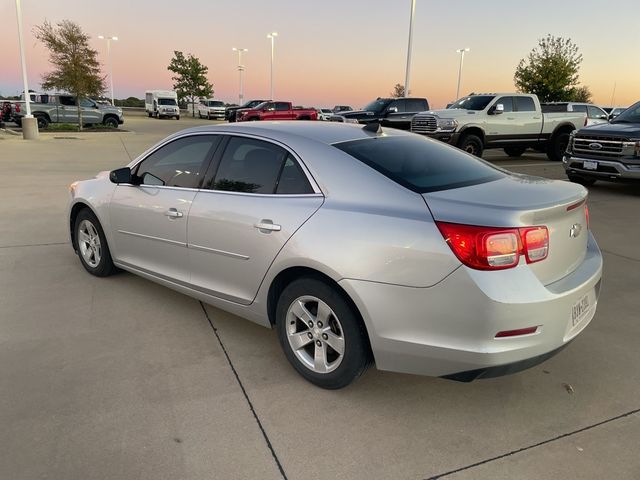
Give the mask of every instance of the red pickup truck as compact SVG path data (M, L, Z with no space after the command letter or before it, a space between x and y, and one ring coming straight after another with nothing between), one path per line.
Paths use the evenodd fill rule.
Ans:
M279 120L317 120L317 111L314 109L309 109L293 107L291 102L269 101L258 105L250 109L246 109L238 110L236 116L237 121Z

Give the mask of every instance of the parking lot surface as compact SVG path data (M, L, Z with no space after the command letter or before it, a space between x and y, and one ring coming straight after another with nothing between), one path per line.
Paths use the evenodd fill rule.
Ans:
M86 273L68 243L66 208L69 183L123 165L169 133L198 124L214 123L198 119L159 120L128 114L123 133L45 134L33 143L0 133L0 214L0 478L13 479L259 479L426 479L640 478L640 460L637 453L640 430L640 323L637 319L640 308L640 254L638 250L640 195L639 186L598 183L590 189L591 227L604 254L605 268L598 312L589 327L563 352L541 365L515 375L467 383L370 370L357 383L341 391L324 391L307 383L288 365L273 332L125 272L103 280ZM512 171L564 180L563 166L534 153L513 160L498 152L487 152L485 159Z

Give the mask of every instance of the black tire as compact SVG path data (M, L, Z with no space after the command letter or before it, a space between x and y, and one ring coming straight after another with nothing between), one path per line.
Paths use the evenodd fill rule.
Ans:
M36 120L37 118L37 123L38 129L46 129L49 125L49 121L45 116L41 115L35 115Z
M458 144L458 148L471 154L478 157L482 157L483 149L483 143L481 139L477 136L472 134L468 134L463 136L460 140Z
M151 118L152 118L153 114L152 112L146 112L148 113L148 117Z
M339 389L347 386L361 376L370 364L371 353L365 328L358 314L341 293L336 288L321 280L311 277L305 277L294 281L285 288L279 298L276 311L276 328L281 346L287 359L298 373L309 382L326 389ZM289 308L301 297L318 299L327 304L335 316L330 316L325 328L337 329L343 340L344 350L341 356L327 343L323 345L326 360L331 355L341 358L336 367L327 373L320 373L313 370L298 357L289 343L287 330L292 327L296 333L301 333L297 329L301 327L303 333L306 324L293 317L288 317ZM311 341L297 351L302 351L307 348L314 349L320 340ZM313 313L313 299L307 304ZM304 335L313 335L310 330Z
M590 186L594 185L597 180L598 179L588 177L584 177L572 174L567 174L568 178L570 182L579 184L587 187Z
M504 152L510 157L514 158L519 157L525 152L526 148L527 147L520 147L516 146L514 147L508 147L504 148Z
M110 128L118 128L118 119L112 116L109 116L103 120L103 125Z
M231 115L230 116L228 120L229 123L234 123L236 122L235 113Z
M22 119L15 119L14 122L18 127L21 127L22 125Z
M549 141L547 147L547 156L549 160L558 162L561 161L568 145L570 134L567 132L560 132L553 135Z
M100 223L94 213L90 209L86 208L79 212L76 218L74 226L74 235L76 251L84 268L91 274L100 277L104 277L109 276L117 272L117 269L113 263L112 259L105 235ZM82 252L81 238L80 231L81 227L85 221L90 223L96 230L99 238L100 246L100 258L96 265L89 264Z
M178 115L174 118L176 118L176 120L180 120L180 115Z

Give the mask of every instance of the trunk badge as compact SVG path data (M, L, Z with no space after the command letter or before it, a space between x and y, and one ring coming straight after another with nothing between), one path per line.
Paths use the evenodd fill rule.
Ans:
M578 223L572 225L569 232L569 236L573 238L577 238L580 234L582 230L582 225Z

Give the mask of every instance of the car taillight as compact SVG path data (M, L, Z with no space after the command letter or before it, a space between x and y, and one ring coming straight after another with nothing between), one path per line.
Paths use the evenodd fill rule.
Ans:
M17 104L16 102L15 107L15 111L16 113L20 113L21 111L20 104Z
M586 202L584 207L585 217L587 229L589 229L589 210L587 205Z
M497 270L515 267L520 262L520 257L524 256L527 263L534 263L546 259L549 251L549 237L547 227L541 226L518 228L485 227L450 223L446 222L436 222L437 225L445 240L460 261L471 268L482 270Z

